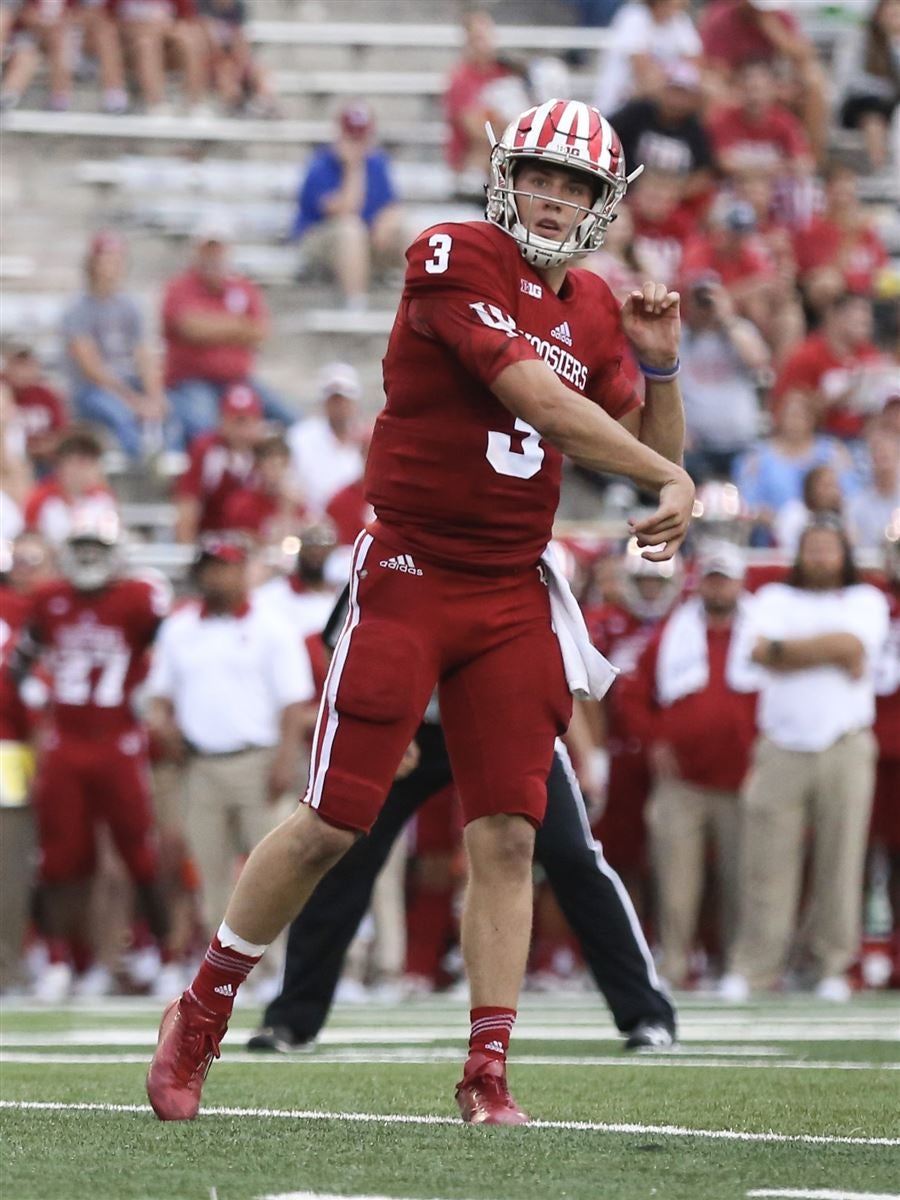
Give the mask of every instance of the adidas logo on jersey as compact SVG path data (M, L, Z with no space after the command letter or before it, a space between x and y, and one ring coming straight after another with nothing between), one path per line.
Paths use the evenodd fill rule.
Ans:
M486 1043L485 1049L499 1053L504 1053L504 1048L502 1042L496 1040Z
M381 560L379 566L389 569L412 575L423 576L423 571L416 567L413 559L410 555L402 554L385 560Z
M572 340L570 328L568 322L565 321L550 331L550 336L570 347L572 346Z
M229 983L228 983L214 987L214 992L229 997L233 997L235 993L233 986Z

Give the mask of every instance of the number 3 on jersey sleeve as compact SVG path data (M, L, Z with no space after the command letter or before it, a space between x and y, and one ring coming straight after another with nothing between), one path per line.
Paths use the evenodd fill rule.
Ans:
M446 272L449 264L449 258L452 245L452 237L447 234L440 233L430 236L428 244L434 251L433 257L425 260L424 267L427 274L440 274Z

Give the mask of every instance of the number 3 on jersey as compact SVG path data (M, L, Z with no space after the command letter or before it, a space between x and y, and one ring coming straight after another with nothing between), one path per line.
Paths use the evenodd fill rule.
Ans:
M450 252L452 247L452 236L445 234L439 233L432 235L429 239L428 244L434 251L433 257L425 261L424 265L426 273L433 274L443 273L448 269Z
M515 418L515 430L525 435L521 442L521 451L513 451L513 439L510 434L494 431L489 431L486 456L490 464L497 473L522 479L530 479L540 471L544 457L544 451L540 444L540 434L521 418Z

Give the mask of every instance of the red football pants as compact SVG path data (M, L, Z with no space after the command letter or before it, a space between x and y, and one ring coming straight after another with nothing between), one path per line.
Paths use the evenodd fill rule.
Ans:
M34 798L39 843L41 880L48 884L70 883L91 878L96 865L95 829L100 822L107 825L117 850L136 885L147 884L155 878L157 866L157 843L145 740L142 732L134 729L109 742L53 736L41 758L35 785Z
M362 533L353 551L349 613L333 656L315 730L306 802L333 824L367 832L381 808L403 754L412 739L436 684L444 731L465 821L493 814L518 814L540 825L546 804L546 785L556 736L567 728L572 708L557 640L551 628L548 592L536 567L495 577L448 569L392 551L370 533Z

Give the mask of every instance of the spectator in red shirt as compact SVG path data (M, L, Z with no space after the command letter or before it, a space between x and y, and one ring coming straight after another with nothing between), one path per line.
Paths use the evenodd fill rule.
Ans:
M200 533L229 529L225 509L230 497L248 484L254 471L254 451L262 436L262 404L253 389L245 384L234 384L223 396L221 418L218 428L196 439L191 448L188 467L176 484L176 540L183 543L194 543Z
M28 529L41 533L48 542L56 546L65 541L76 518L117 511L116 500L105 480L102 463L103 446L90 430L74 427L59 441L55 456L55 469L52 475L34 487L26 498L24 509L25 524Z
M788 391L801 389L816 398L819 429L844 439L854 439L861 435L866 417L864 404L867 369L881 363L883 356L872 341L873 327L872 305L868 298L847 293L837 298L826 308L821 329L809 336L785 359L775 385L772 399L777 403Z
M825 151L830 111L828 80L812 42L801 30L792 14L770 0L721 0L707 8L700 30L704 51L710 66L720 74L726 84L742 64L753 59L762 59L773 65L785 63L789 68L792 90L809 137L819 155Z
M804 327L802 314L789 279L779 275L766 251L765 244L758 235L754 210L747 202L723 200L710 215L710 232L696 237L685 248L681 275L687 285L697 278L715 273L731 295L738 313L756 325L777 357L802 336Z
M60 432L69 424L69 418L62 397L44 381L39 361L28 347L14 347L4 358L3 377L11 389L27 439L27 452L36 476L43 476L51 469L53 456Z
M740 67L735 77L736 103L719 108L709 116L708 125L713 147L720 169L728 175L739 177L746 173L764 172L775 177L808 173L812 169L813 161L809 143L801 123L787 108L775 101L775 79L773 71L764 60L749 60Z
M839 163L832 166L827 175L825 211L812 219L808 226L795 234L794 243L800 282L809 305L820 313L829 302L846 291L871 295L879 272L889 262L886 249L858 195L858 175L852 168Z
M508 74L508 69L498 57L496 46L496 27L492 16L486 10L478 9L467 14L463 22L465 38L462 58L450 74L443 99L444 114L448 124L449 138L445 149L448 165L459 175L459 191L480 190L486 176L489 148L484 130L482 107L479 102L483 89L492 81Z
M248 383L260 398L266 418L286 424L291 419L278 398L254 376L257 350L269 333L268 313L259 289L250 280L229 271L228 250L231 234L227 220L216 215L202 222L196 233L192 266L168 284L163 300L162 319L166 348L165 380L171 404L184 429L187 442L217 427L222 396L233 383Z
M228 496L223 507L223 527L249 533L265 544L276 544L289 534L294 534L306 511L300 494L293 483L290 450L282 435L273 435L262 440L254 448L255 470L248 483Z
M635 255L648 278L658 278L670 286L674 285L680 275L685 247L691 237L696 222L688 209L683 208L684 181L681 175L653 170L646 170L631 189L628 198L628 205L634 225L633 243Z
M755 697L749 677L738 678L731 656L732 635L741 616L744 570L741 550L732 543L710 543L700 551L698 595L686 601L668 616L643 650L626 697L633 726L645 739L655 783L646 815L658 895L662 972L671 986L683 987L690 976L690 962L703 890L708 842L715 846L715 868L719 884L720 954L723 960L735 930L737 918L739 825L739 790L748 769L750 751L755 739Z
M352 546L363 527L374 518L374 510L365 498L364 478L362 477L341 489L330 500L325 510L327 517L333 522L337 532L337 546Z

